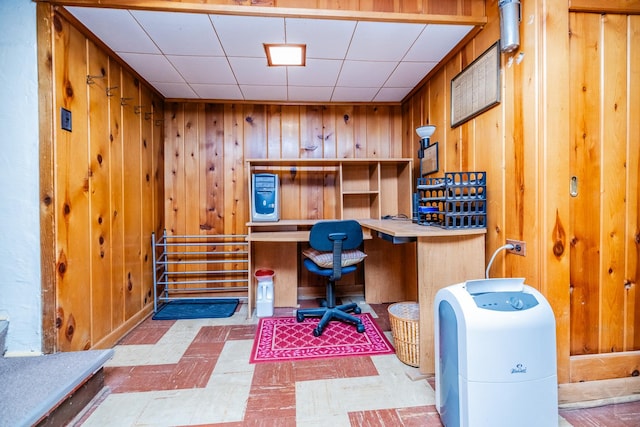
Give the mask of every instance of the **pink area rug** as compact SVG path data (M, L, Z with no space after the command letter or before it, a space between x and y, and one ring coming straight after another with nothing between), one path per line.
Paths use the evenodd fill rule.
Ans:
M366 328L364 333L358 333L354 325L338 321L331 321L320 337L313 336L313 330L319 322L319 318L308 318L299 324L294 317L261 318L259 322L250 359L250 363L281 361L290 361L334 357L394 354L395 350L373 319L369 313L358 314Z

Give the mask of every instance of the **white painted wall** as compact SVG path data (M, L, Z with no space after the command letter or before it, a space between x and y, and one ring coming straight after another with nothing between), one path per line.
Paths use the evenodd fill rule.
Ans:
M40 354L42 350L42 323L40 255L38 96L36 6L34 2L27 0L0 0L0 258L0 319L4 318L10 320L6 345L6 355Z

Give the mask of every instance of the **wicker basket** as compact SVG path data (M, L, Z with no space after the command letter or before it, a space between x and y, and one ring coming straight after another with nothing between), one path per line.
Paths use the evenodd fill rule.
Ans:
M402 302L393 304L388 307L389 318L397 356L399 360L408 365L415 367L419 367L419 306L417 302Z

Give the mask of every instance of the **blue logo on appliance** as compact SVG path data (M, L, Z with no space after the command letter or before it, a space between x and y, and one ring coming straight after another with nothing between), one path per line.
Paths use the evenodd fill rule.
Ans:
M526 374L527 370L527 369L523 364L519 363L511 370L511 374Z

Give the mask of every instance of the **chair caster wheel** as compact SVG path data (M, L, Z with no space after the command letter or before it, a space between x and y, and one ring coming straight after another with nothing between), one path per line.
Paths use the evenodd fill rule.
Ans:
M299 322L303 322L304 320L304 315L300 314L301 313L296 313L296 321Z
M353 309L353 313L356 314L361 314L361 309L360 307L356 307Z
M313 333L313 334L315 337L319 337L322 333L322 329L321 331L319 328L314 328Z
M356 329L358 333L364 333L365 331L365 326L362 324L357 324Z

